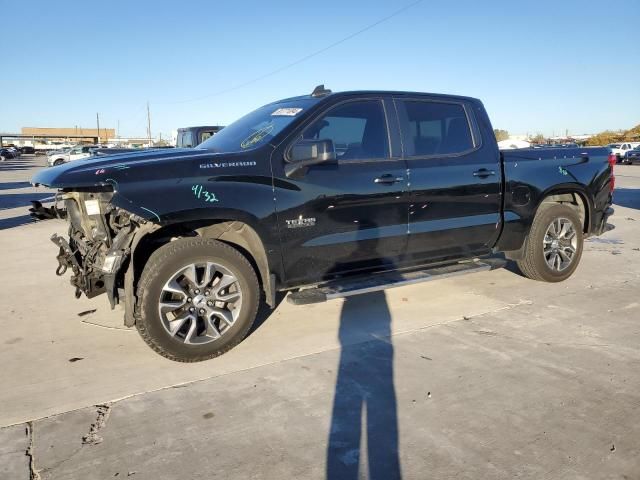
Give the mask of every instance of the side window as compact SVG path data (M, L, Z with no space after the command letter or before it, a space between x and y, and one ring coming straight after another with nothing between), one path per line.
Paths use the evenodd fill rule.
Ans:
M388 136L385 116L381 101L377 100L366 100L362 101L353 101L336 106L304 130L303 140L331 140L335 149L337 159L366 159L389 158Z
M459 104L418 101L404 101L408 124L408 130L405 134L406 141L414 146L413 155L418 156L461 153L469 150L474 147L468 120L463 106Z

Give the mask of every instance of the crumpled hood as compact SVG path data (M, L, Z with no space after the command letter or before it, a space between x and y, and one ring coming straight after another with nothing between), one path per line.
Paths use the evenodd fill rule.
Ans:
M54 188L69 188L104 184L104 174L112 170L120 170L144 167L145 170L172 162L178 162L191 159L202 159L219 155L211 151L192 149L156 149L110 155L102 155L81 160L69 162L55 167L46 168L40 171L32 178L31 183L35 185L42 185Z

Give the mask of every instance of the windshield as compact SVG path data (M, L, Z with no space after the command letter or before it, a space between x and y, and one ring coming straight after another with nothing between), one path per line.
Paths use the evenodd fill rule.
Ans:
M306 98L275 103L264 106L246 115L223 129L198 146L199 149L209 149L218 152L235 152L246 151L256 148L265 144L278 134L296 118L318 101L318 99Z
M621 144L610 144L609 147L612 148L620 148Z

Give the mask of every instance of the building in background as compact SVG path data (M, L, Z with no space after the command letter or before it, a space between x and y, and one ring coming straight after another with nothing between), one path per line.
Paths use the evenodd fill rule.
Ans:
M77 143L92 143L96 138L99 143L105 143L116 136L115 129L109 128L102 128L99 130L95 128L87 128L77 127L67 128L31 127L22 127L21 132L23 136L54 138L64 139L69 138L76 138L80 141ZM83 138L88 139L83 142Z

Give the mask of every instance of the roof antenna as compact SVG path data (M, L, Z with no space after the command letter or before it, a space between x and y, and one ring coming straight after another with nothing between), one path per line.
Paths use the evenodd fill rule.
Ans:
M327 95L333 92L329 89L325 89L324 84L322 84L315 87L311 95L313 97L319 97Z

